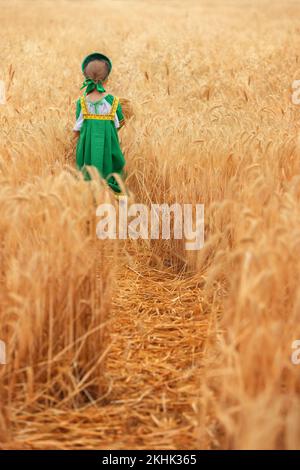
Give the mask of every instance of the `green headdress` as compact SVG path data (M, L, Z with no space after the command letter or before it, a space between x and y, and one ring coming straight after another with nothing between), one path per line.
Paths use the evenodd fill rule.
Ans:
M83 74L87 65L91 62L95 60L99 60L104 61L107 63L108 67L108 73L106 78L108 77L111 72L112 68L112 64L110 59L106 56L100 53L95 52L91 54L90 54L86 57L85 58L82 63L82 70ZM86 78L82 85L81 89L86 88L85 92L84 93L85 95L96 89L101 93L106 92L101 81L97 83L93 80L89 78Z

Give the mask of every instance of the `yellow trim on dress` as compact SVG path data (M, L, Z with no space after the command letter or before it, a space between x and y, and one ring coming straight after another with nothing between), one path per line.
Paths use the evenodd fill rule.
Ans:
M83 95L80 99L83 116L84 119L108 120L114 120L117 109L119 103L119 99L120 98L114 97L110 112L110 113L105 115L89 114L88 111L85 98Z

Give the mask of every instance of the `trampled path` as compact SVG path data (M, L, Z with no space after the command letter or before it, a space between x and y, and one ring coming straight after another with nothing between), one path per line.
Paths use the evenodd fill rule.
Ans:
M199 406L200 402L201 358L209 324L208 316L201 311L201 292L193 287L191 279L180 279L173 274L146 267L142 263L132 267L124 265L120 268L118 276L118 294L114 301L112 322L110 326L110 338L112 344L106 360L105 379L109 389L106 397L101 405L70 411L53 410L52 414L42 412L32 415L19 416L17 435L18 443L12 446L32 448L81 448L124 449L128 448L149 449L157 449L196 448L205 445L198 434L198 422L201 418Z

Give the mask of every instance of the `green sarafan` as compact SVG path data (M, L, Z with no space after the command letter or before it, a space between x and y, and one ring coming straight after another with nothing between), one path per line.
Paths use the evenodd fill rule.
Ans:
M291 0L222 2L122 0L94 2L17 0L1 3L1 59L0 80L4 85L0 110L0 287L0 339L5 345L5 364L0 364L0 448L57 449L300 449L299 414L300 372L296 347L300 338L299 310L300 168L298 128L300 107L292 98L299 75L299 5ZM96 236L96 209L101 203L118 204L117 199L96 174L87 182L77 169L72 131L82 80L80 62L89 52L99 50L112 59L114 68L106 87L108 93L128 101L127 120L119 135L126 162L125 181L130 203L153 204L204 204L205 213L204 247L188 252L185 239L129 240L99 240Z

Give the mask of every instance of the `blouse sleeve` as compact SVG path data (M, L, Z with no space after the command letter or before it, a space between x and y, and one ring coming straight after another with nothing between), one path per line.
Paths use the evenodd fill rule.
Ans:
M116 113L119 123L119 124L118 128L120 129L125 123L125 119L123 113L122 107L120 103L119 101Z
M82 113L80 100L77 100L76 107L76 122L73 129L75 131L80 131L81 128L83 123L83 117Z

